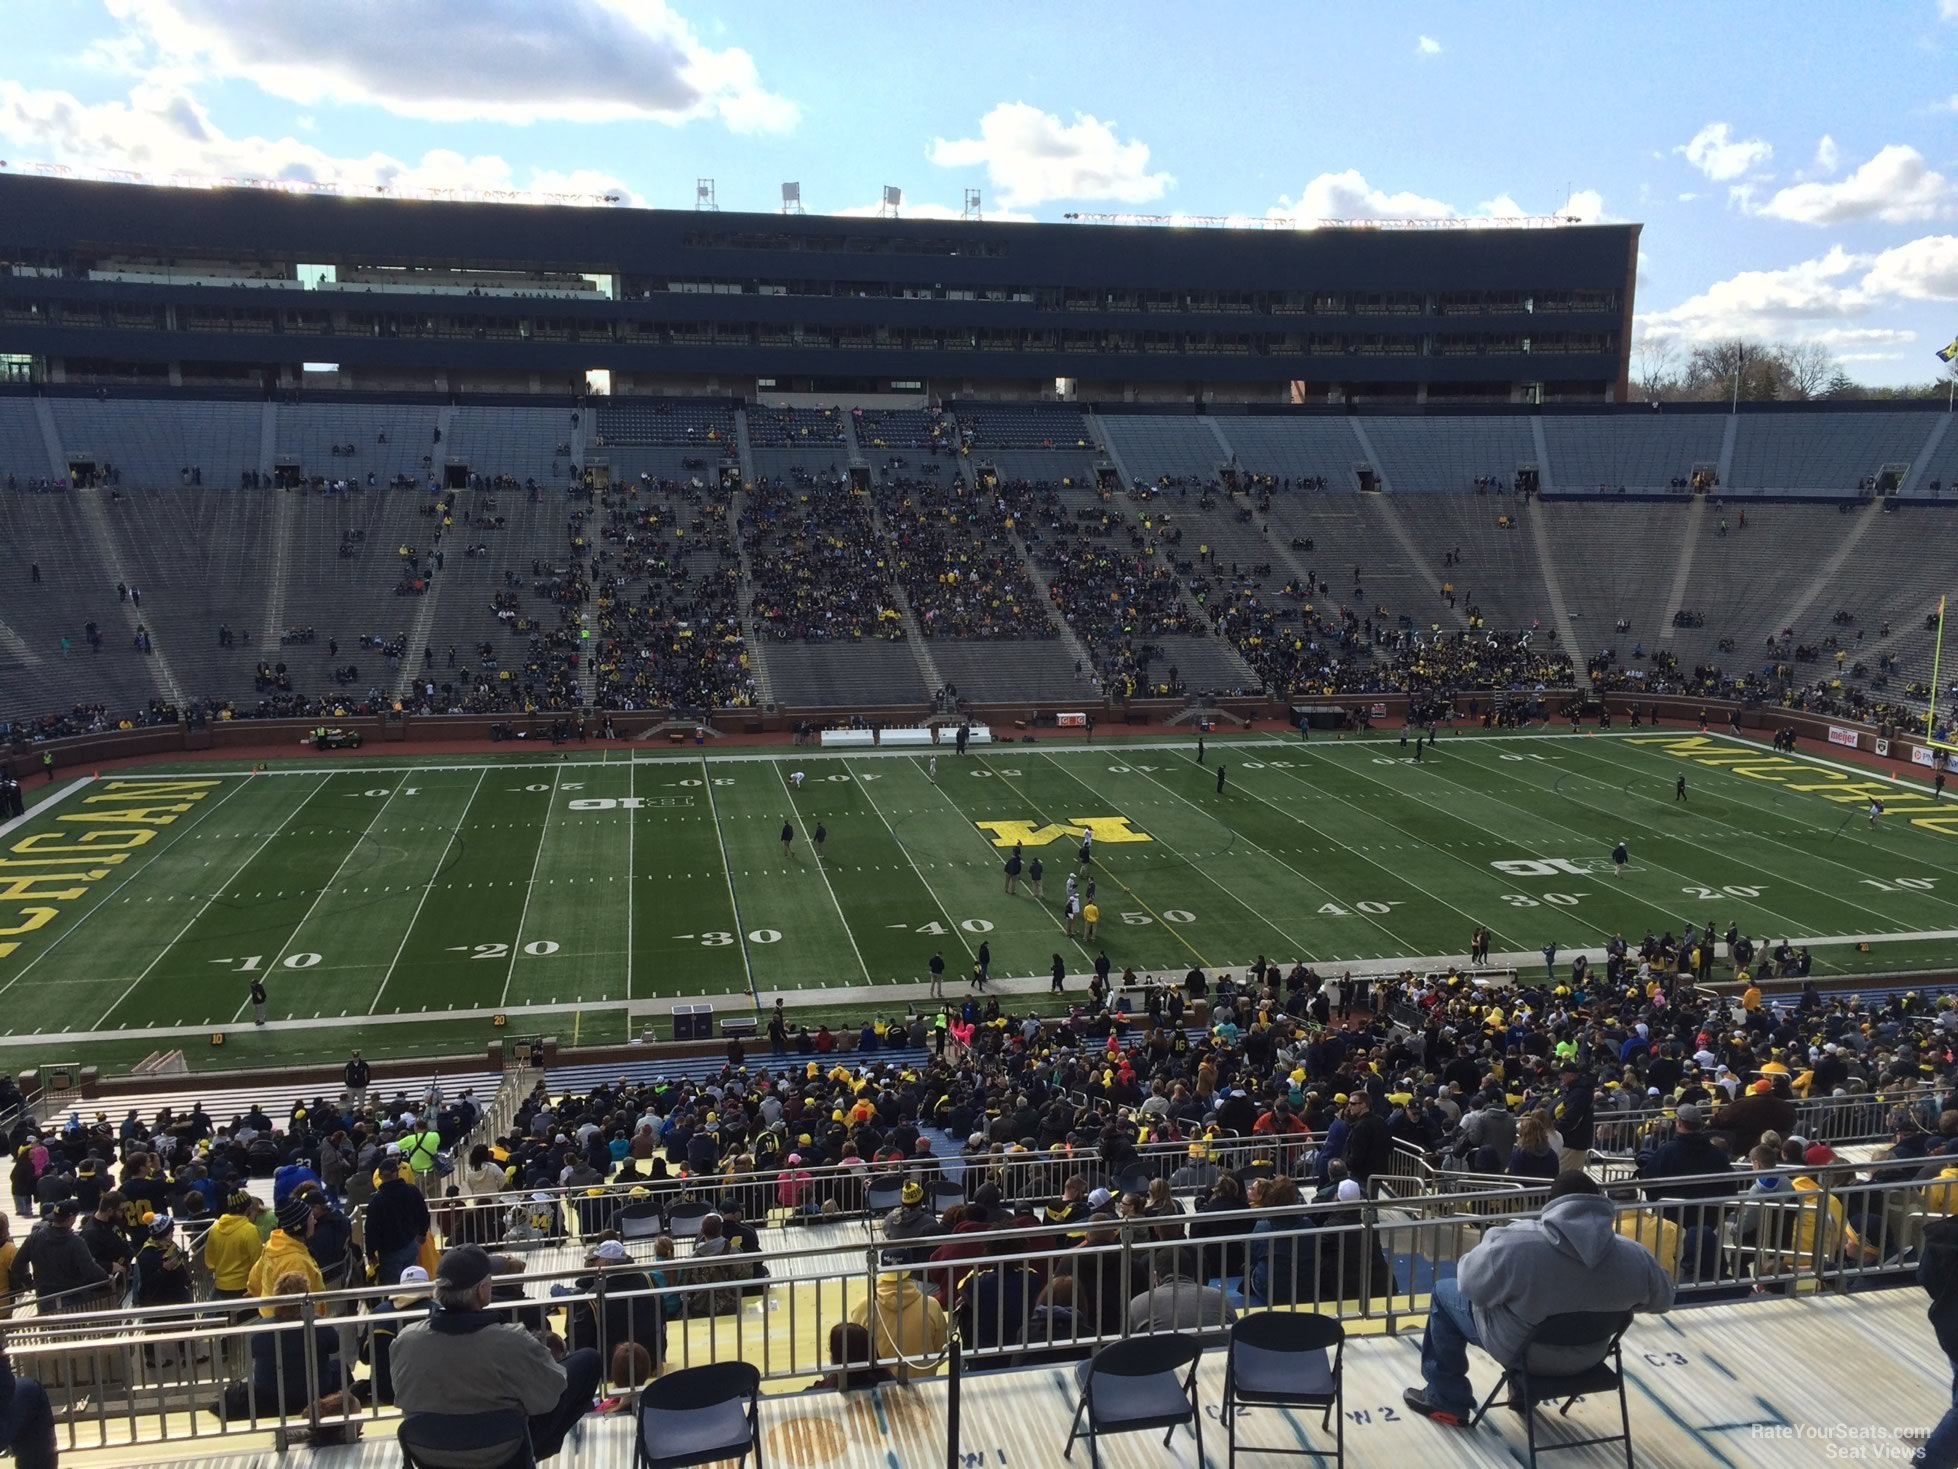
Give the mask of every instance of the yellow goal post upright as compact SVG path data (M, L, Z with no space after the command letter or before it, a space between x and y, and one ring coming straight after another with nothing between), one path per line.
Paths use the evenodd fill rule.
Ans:
M1941 596L1937 614L1937 623L1929 701L1925 721L1924 739L1926 744L1949 755L1958 754L1958 743L1938 737L1938 705L1940 690L1942 645L1945 633L1947 597Z

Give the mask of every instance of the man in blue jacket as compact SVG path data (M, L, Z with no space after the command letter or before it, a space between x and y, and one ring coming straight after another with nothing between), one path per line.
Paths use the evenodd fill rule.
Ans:
M39 1383L31 1378L16 1377L4 1348L0 1345L0 1451L11 1450L17 1469L55 1469L58 1459L55 1421L47 1395Z
M1954 1372L1953 1403L1922 1446L1913 1463L1932 1469L1951 1469L1958 1464L1958 1217L1945 1217L1924 1227L1917 1278L1930 1296L1928 1314L1941 1349L1945 1352Z

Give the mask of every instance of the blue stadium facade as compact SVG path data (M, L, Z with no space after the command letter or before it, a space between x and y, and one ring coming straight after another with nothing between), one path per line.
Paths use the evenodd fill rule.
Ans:
M925 221L341 198L255 189L179 189L0 175L0 346L14 376L41 381L259 388L299 386L304 363L338 368L319 385L397 391L560 393L581 389L587 370L609 370L617 393L913 392L942 397L1052 397L1059 378L1083 401L1598 403L1624 400L1639 226L1303 231Z

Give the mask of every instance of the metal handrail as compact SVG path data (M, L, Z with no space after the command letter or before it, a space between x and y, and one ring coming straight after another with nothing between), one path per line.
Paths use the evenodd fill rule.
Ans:
M1019 1267L1128 1292L1169 1249L1260 1250L1271 1280L1292 1283L1283 1303L1381 1323L1390 1333L1426 1313L1425 1291L1396 1275L1392 1262L1405 1256L1437 1262L1459 1258L1491 1227L1528 1215L1536 1200L1510 1188L1346 1204L1307 1205L1276 1219L1269 1210L1237 1210L1201 1216L1205 1223L1237 1226L1228 1234L1189 1240L1158 1240L1155 1230L1193 1220L1134 1219L1109 1225L1110 1238L1056 1249L1053 1225L993 1233L984 1258L897 1266L946 1298L939 1307L975 1333L966 1355L993 1366L1032 1353L1082 1354L1128 1333L1126 1310L1090 1320L1077 1309L1065 1337L1038 1336L1032 1302L1023 1295L1017 1319L978 1317L979 1296L959 1293L979 1272ZM282 1354L273 1351L278 1402L237 1422L211 1417L205 1399L222 1388L215 1365L261 1336L325 1325L349 1342L369 1327L397 1287L373 1286L292 1299L239 1303L231 1312L292 1305L297 1320L235 1314L215 1325L208 1308L78 1312L0 1322L16 1371L39 1379L55 1399L64 1440L71 1450L181 1436L185 1411L195 1441L266 1429L297 1435L316 1424L322 1364L308 1345L301 1391L287 1392ZM1917 1180L1861 1181L1845 1170L1822 1170L1814 1192L1751 1195L1747 1173L1651 1181L1613 1191L1661 1195L1620 1202L1621 1231L1661 1253L1685 1291L1754 1282L1776 1290L1845 1290L1865 1281L1905 1278L1914 1267L1904 1256L1928 1201ZM828 1324L842 1319L889 1265L876 1250L839 1254L834 1248L634 1264L667 1277L625 1292L574 1268L543 1271L522 1281L538 1294L492 1307L517 1313L622 1303L630 1320L642 1299L677 1298L693 1328L678 1334L679 1365L743 1356L776 1383L822 1375ZM765 1285L723 1274L766 1264L799 1286L780 1298L788 1332L750 1327L747 1313L721 1314L722 1294ZM1676 1191L1712 1182L1732 1191L1715 1198L1679 1198ZM370 1402L346 1421L376 1421L385 1409ZM602 1350L607 1326L602 1308L589 1318ZM800 1316L814 1312L813 1330L800 1331ZM898 1366L898 1359L881 1355L873 1365Z

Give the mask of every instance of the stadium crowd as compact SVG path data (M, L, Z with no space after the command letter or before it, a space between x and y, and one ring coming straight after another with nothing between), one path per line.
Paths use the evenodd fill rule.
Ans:
M747 558L750 593L748 607L758 626L773 640L812 642L904 639L905 627L892 590L889 550L874 526L867 497L841 484L786 485L778 479L758 483L748 491L737 531Z
M14 1212L40 1221L15 1248L0 1246L1 1290L53 1313L119 1303L221 1311L364 1279L399 1289L356 1323L367 1375L322 1336L320 1385L414 1408L452 1343L421 1343L432 1287L437 1315L510 1306L508 1353L543 1441L608 1378L623 1391L663 1368L669 1321L734 1310L772 1279L761 1224L857 1218L877 1199L884 1258L875 1300L837 1325L827 1386L857 1386L931 1358L951 1337L1022 1363L1084 1357L1109 1334L1220 1325L1247 1306L1338 1300L1391 1288L1396 1269L1356 1213L1393 1177L1431 1167L1444 1185L1508 1174L1650 1255L1621 1266L1662 1310L1676 1283L1744 1291L1799 1248L1824 1266L1905 1260L1914 1245L1897 1196L1830 1192L1854 1170L1826 1146L1794 1135L1802 1099L1880 1097L1891 1137L1873 1165L1881 1176L1925 1179L1911 1207L1958 1214L1958 1012L1951 997L1823 995L1812 983L1780 1006L1762 1001L1758 978L1774 969L1800 974L1800 953L1724 939L1738 999L1704 989L1720 941L1707 925L1629 945L1613 937L1605 964L1575 963L1489 991L1459 970L1378 979L1260 961L1240 977L1194 969L1177 982L1099 981L1058 1020L1014 1012L993 995L840 1034L773 1019L765 1063L733 1041L726 1067L707 1080L619 1081L567 1096L541 1080L501 1136L472 1138L474 1097L375 1095L355 1057L342 1095L218 1122L201 1111L42 1126L23 1115L8 1130ZM561 1332L522 1290L523 1250L543 1240L582 1247L588 1274L624 1298L572 1303ZM225 1414L295 1405L289 1335L230 1362ZM1782 1207L1799 1240L1745 1253L1690 1208L1720 1198ZM1582 1172L1598 1151L1633 1158L1632 1175L1608 1189L1643 1207L1563 1204L1599 1190ZM1447 1421L1463 1383L1439 1369L1408 1405ZM210 1301L194 1301L185 1252L200 1256ZM1473 1339L1482 1312L1429 1326ZM1148 1248L1107 1251L1125 1234Z
M1011 514L1004 498L967 490L962 479L950 487L928 479L887 479L876 489L876 501L891 535L896 575L926 638L1012 639L1047 640L1058 634L1011 538Z
M741 637L739 553L730 528L728 506L717 488L644 478L608 488L602 499L603 522L597 533L603 547L592 560L600 575L595 602L595 708L627 711L667 705L691 709L746 706L755 700L748 652ZM574 558L592 557L583 543L573 543ZM643 598L633 594L642 579L646 588Z

